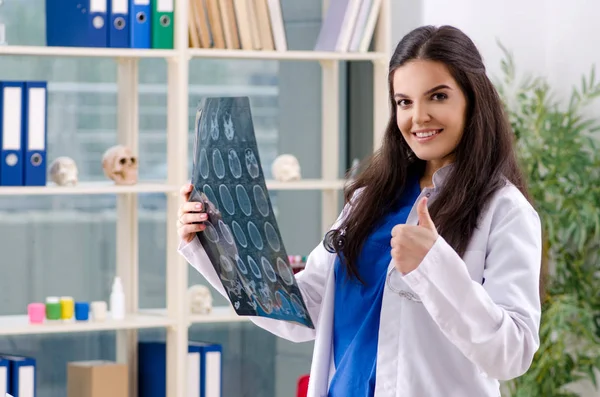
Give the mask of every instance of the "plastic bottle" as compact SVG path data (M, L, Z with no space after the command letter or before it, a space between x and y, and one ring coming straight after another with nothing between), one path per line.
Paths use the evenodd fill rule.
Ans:
M122 283L120 277L116 276L113 283L110 298L110 311L112 319L119 320L124 319L125 315L125 300Z

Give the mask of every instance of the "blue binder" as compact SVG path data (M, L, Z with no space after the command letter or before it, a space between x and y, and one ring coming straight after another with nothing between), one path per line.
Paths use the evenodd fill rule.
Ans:
M24 178L23 160L24 156L22 139L24 124L24 82L6 82L0 82L0 185L5 186L23 186Z
M151 9L150 0L130 0L130 21L129 25L130 31L130 48L151 48Z
M220 345L198 342L189 342L188 349L188 375L187 386L197 385L197 389L193 388L188 389L186 396L191 397L221 397L222 381L221 371L222 367L221 356L222 349ZM138 395L145 397L166 397L166 344L162 342L139 342L138 349Z
M29 186L46 186L47 164L46 158L47 146L47 83L43 81L29 81L25 83L25 101L23 145L24 149L24 185Z
M9 387L9 378L10 374L9 367L9 361L4 358L0 357L0 396L4 396L5 394L10 392Z
M109 32L108 46L115 48L129 48L130 44L130 38L129 1L131 0L109 0L109 5L110 23L108 28Z
M1 357L9 362L9 389L8 393L14 397L36 397L36 361L34 358L14 355L1 355Z
M200 397L222 397L222 347L218 344L199 342L190 342L190 348L198 348L200 352Z
M89 47L108 47L108 26L110 22L108 20L108 7L107 0L46 0L46 42L48 46Z
M138 342L138 395L145 397L166 397L166 344L163 342Z

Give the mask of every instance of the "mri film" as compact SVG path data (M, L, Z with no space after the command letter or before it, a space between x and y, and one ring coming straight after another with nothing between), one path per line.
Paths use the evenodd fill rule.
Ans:
M221 281L236 312L241 315L266 317L298 323L310 328L314 327L293 274L274 214L265 181L255 136L248 97L218 97L202 99L196 114L192 183L194 187L190 200L203 202L208 218L205 230L197 235Z

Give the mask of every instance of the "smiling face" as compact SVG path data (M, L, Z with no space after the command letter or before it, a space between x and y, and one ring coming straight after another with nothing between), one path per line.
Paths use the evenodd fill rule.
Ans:
M393 91L397 114L396 118L398 127L406 141L417 157L428 162L428 168L433 172L443 166L450 163L454 160L454 151L463 136L467 103L466 97L444 64L438 62L425 60L411 61L396 69L393 75Z

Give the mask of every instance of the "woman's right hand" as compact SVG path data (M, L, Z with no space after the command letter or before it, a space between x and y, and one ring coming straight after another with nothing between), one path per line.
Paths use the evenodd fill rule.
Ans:
M202 203L198 202L190 202L188 201L193 188L193 184L186 184L180 189L180 193L185 202L179 207L178 214L177 228L180 238L186 243L192 242L197 232L203 231L206 227L203 222L207 219L207 214L202 212Z

